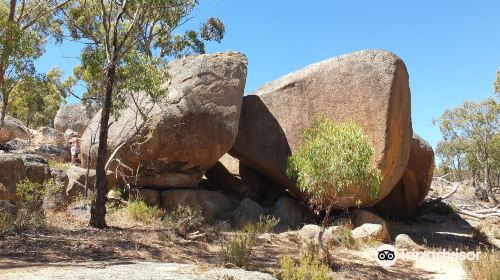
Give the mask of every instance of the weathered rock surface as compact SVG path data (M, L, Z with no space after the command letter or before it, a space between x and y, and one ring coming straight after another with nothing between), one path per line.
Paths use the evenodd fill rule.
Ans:
M70 161L71 157L70 156L70 145L61 145L45 144L29 151L36 154L48 159L50 159L61 162L66 162Z
M244 98L238 136L230 153L245 164L266 174L287 187L297 196L303 197L288 179L285 174L287 158L303 142L302 133L312 122L316 114L320 113L329 117L337 123L351 119L361 125L374 149L374 162L382 172L383 177L381 190L378 199L371 199L357 186L348 189L347 196L354 198L337 202L337 207L355 206L357 200L361 200L362 205L371 205L386 196L398 182L404 171L408 161L412 131L410 108L410 94L407 71L403 61L392 53L378 50L371 50L351 53L314 64L269 83Z
M0 132L0 143L5 143L12 140L16 138L27 140L31 139L30 138L30 135L29 130L21 121L9 116L6 116L4 120L4 124L1 129Z
M350 212L351 218L354 228L352 232L353 237L359 239L374 239L384 241L390 239L388 228L385 220L375 214L365 210L359 209L355 209Z
M410 215L414 213L415 209L423 202L429 191L432 182L433 172L435 164L434 159L434 153L431 145L416 134L413 136L410 154L407 167L401 179L394 189L382 200L373 207L375 211L385 215L398 216Z
M53 128L47 127L44 126L37 129L37 131L36 135L33 140L33 143L37 145L49 144L60 145L60 144L64 144L65 141L64 134Z
M209 220L212 220L223 216L226 211L236 207L236 203L232 202L229 198L218 192L212 191L193 189L172 189L161 192L161 203L162 207L168 210L173 210L179 205L188 206L195 209L200 209L204 217Z
M24 163L26 171L26 178L33 182L41 184L52 177L51 172L46 159L38 155L30 154L20 154L21 157Z
M0 154L0 200L9 200L14 198L16 193L16 183L26 178L26 169L22 157L18 155L4 153L6 154Z
M406 234L398 234L395 239L395 244L396 248L401 249L413 249L418 250L423 249L423 247L414 242L411 238L411 237Z
M230 216L233 223L235 225L238 227L244 226L246 224L253 223L259 220L260 216L264 215L264 208L256 202L250 199L246 198L241 201L239 206L231 212Z
M169 74L173 77L169 84L169 97L154 104L144 94L136 93L129 95L130 104L138 104L120 111L120 118L109 127L108 150L110 154L118 147L123 144L115 156L134 171L140 166L137 185L146 187L151 186L170 188L185 188L197 186L206 170L215 164L232 146L237 134L241 106L247 71L247 60L243 54L232 52L190 56L171 62L169 66ZM88 155L88 151L92 129L96 130L100 118L98 113L94 118L82 137L82 155L84 164ZM92 157L90 165L94 167L98 144L94 146L90 153ZM141 118L145 113L147 118Z
M74 198L84 194L85 190L85 179L87 172L87 168L81 168L76 166L72 166L66 170L66 175L68 178L68 183L66 187L66 194L67 198ZM107 191L108 191L116 187L117 183L117 179L114 173L108 170L107 173ZM88 184L89 190L93 189L95 182L96 171L93 169L89 169Z
M233 194L241 198L249 197L248 198L256 199L262 184L261 180L256 172L250 168L245 166L232 156L225 154L216 164L206 171L205 175L209 180L217 185L226 192Z
M307 224L313 222L313 215L311 210L306 206L302 204L298 201L294 199L289 196L283 196L277 201L273 207L272 212L274 217L280 218L280 221L277 227L281 230L292 229L296 228L304 224Z
M53 266L39 266L5 269L2 272L2 279L8 280L55 279L65 280L82 279L94 279L98 280L109 279L140 279L177 280L273 280L277 280L272 275L264 273L239 269L210 268L205 266L200 266L192 264L163 263L147 262L121 262L117 263L107 262L95 262L76 266L72 264Z
M24 140L19 138L15 138L5 143L5 147L8 151L15 150L23 150L28 148L29 146L29 144L27 140Z
M85 130L93 117L98 110L98 107L94 105L86 105L79 103L75 104L66 104L61 106L58 111L54 120L55 129L64 134L68 128L76 132L77 132L81 135Z
M152 189L148 189L142 188L144 189L137 189L137 193L138 197L144 200L148 205L155 206L160 206L161 200L160 193L158 190Z

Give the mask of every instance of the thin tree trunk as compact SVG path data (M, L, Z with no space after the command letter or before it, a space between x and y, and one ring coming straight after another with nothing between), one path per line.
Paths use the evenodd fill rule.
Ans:
M109 118L112 102L112 94L115 76L115 64L110 64L106 74L106 89L101 116L99 134L99 142L96 163L96 180L94 190L94 198L92 202L91 213L90 226L98 228L105 228L106 224L105 220L106 210L105 204L106 200L106 193L107 185L105 165L106 165L107 144L108 134L108 126Z
M328 207L322 223L321 229L318 235L318 243L325 255L327 263L330 267L332 258L328 250L324 244L322 238L327 225L328 225L329 218L331 214L333 207L333 202L331 202Z
M488 164L486 161L485 168L485 173L484 182L489 201L495 204L495 206L499 204L499 202L496 198L493 192L490 177L490 169Z

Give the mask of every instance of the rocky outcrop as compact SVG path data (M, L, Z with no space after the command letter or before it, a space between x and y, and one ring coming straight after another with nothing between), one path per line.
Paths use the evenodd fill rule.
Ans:
M60 162L66 162L70 161L71 157L70 156L70 145L57 145L47 144L35 148L35 149L29 151L31 152L41 156L45 158L54 160Z
M280 221L277 227L280 230L294 229L304 224L312 223L314 220L312 211L306 206L302 204L298 201L294 199L289 196L283 196L277 201L273 207L272 211L272 215L280 219Z
M423 202L429 191L432 181L434 166L434 153L431 145L419 136L415 134L412 140L410 155L406 169L401 179L391 193L374 206L374 211L385 215L394 216L403 216L413 214L416 208Z
M381 170L383 177L381 190L377 199L370 199L360 186L353 186L347 190L346 196L353 198L336 202L337 207L355 206L357 201L361 201L361 205L371 205L386 196L398 182L404 171L408 161L412 131L410 115L410 94L407 71L402 59L387 51L372 50L351 53L314 64L269 83L244 98L238 136L230 154L245 164L262 172L289 188L298 197L305 198L285 176L287 158L303 141L302 133L312 122L316 114L324 114L337 123L351 119L361 125L374 150L374 163Z
M21 121L9 116L6 116L4 120L4 124L0 130L0 143L5 143L10 141L16 138L27 140L31 139L30 138L30 135L29 130Z
M215 164L232 146L237 134L240 111L247 71L247 60L243 54L232 52L190 56L169 63L169 73L173 79L167 83L169 93L167 98L154 103L145 94L133 93L127 97L131 106L119 112L120 117L109 126L108 149L110 154L119 147L116 157L125 165L134 170L139 170L138 186L151 186L169 188L184 188L197 186L206 170ZM84 164L87 160L92 131L97 131L100 114L97 114L94 118L82 137L82 158ZM97 144L90 150L91 160L90 165L94 167L97 151Z
M238 227L241 227L247 224L253 223L257 222L262 215L264 215L264 208L256 202L250 199L246 198L241 201L239 205L230 215L233 224Z
M31 181L37 183L41 184L48 180L52 178L51 172L46 159L40 156L31 154L20 154L22 159L25 167L26 173L26 178Z
M172 189L172 190L161 191L161 203L162 207L168 210L173 210L179 205L189 206L194 209L199 209L207 220L213 220L222 217L227 210L234 209L237 203L220 193L215 191L211 191L194 189Z
M76 104L66 104L61 106L58 111L55 117L54 122L55 129L64 134L68 128L82 135L85 130L99 108L95 105L86 105L79 103Z
M262 180L258 177L260 177L254 170L242 164L235 158L227 154L225 154L216 164L206 171L205 175L209 180L217 185L226 192L233 194L240 198L247 198L255 199L257 198L257 194L260 190L262 185Z
M26 178L26 169L22 157L18 155L12 154L0 154L0 200L11 200L15 198L16 190L16 186L18 182Z
M383 241L386 241L390 239L388 228L385 220L375 214L365 210L359 209L355 209L350 212L351 218L354 228L352 231L352 234L355 239L362 239L364 240L371 239Z
M72 166L64 172L68 179L68 183L66 187L66 194L67 198L72 199L82 195L85 193L85 187L87 172L87 168L81 168L76 166ZM108 170L106 178L107 180L107 191L108 191L116 187L118 181L114 173ZM87 181L89 190L93 190L95 182L96 171L90 168Z
M51 144L56 145L64 144L65 141L64 134L53 128L47 127L44 126L37 129L37 131L36 135L33 140L33 143L37 145Z

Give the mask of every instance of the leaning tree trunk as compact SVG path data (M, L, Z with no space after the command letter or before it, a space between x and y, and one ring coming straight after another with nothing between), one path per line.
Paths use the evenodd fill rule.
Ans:
M494 192L493 194L492 186L490 178L490 168L487 162L486 161L484 183L485 184L486 192L488 196L488 200L493 203L495 204L495 206L499 204L499 202L496 198Z
M332 258L328 250L324 244L322 238L327 225L329 220L329 218L333 209L333 203L334 202L330 203L328 207L322 223L321 229L318 235L318 243L323 252L324 252L327 263L330 267Z
M106 172L105 168L106 162L109 117L111 109L112 99L112 94L115 76L115 68L114 64L111 64L108 69L106 75L106 88L103 105L100 122L99 135L99 142L96 163L96 179L94 191L94 197L92 202L91 213L90 226L98 228L106 228L106 223L105 221L106 209L105 205L106 201L106 191L107 187Z

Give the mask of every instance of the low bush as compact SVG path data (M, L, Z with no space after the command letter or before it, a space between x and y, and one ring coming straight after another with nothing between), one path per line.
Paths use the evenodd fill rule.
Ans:
M336 234L341 246L344 247L348 249L356 249L360 246L359 245L357 241L352 235L352 233L351 229L345 226L340 226L336 232Z
M162 215L162 211L156 206L149 206L147 203L140 199L136 199L129 201L126 209L131 218L137 221L140 221L144 223L150 223L156 219L160 218Z
M463 264L465 270L468 276L468 279L475 280L496 280L500 279L500 254L497 250L497 252L483 252L481 255L479 260L465 260Z
M243 268L247 266L251 256L252 250L256 243L259 234L260 234L272 231L279 222L279 218L276 218L272 216L261 216L257 222L245 225L240 232L235 235L225 246L224 250L227 261L239 267Z
M205 220L200 209L188 206L182 205L178 205L173 211L166 213L163 219L166 222L172 224L173 227L177 234L186 237L188 233L199 229L205 224Z
M35 183L28 180L24 180L17 183L16 188L16 193L15 204L17 208L17 211L15 215L2 215L0 218L0 234L3 235L29 229L37 229L44 225L44 212L42 208L46 189L44 184Z
M281 258L280 263L280 269L278 277L283 280L327 280L332 278L328 275L330 270L328 266L322 263L319 257L319 248L313 243L309 243L307 253L301 256L298 264L289 256L285 256Z

